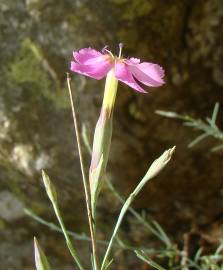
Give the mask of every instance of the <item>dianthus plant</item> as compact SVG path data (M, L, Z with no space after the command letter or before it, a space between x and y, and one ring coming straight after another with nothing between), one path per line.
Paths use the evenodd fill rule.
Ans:
M95 79L100 80L106 77L103 101L100 114L95 128L91 158L88 176L85 172L84 168L80 134L78 128L76 113L73 101L70 80L70 76L67 77L67 81L70 99L79 154L86 204L87 214L89 226L92 252L91 257L92 270L104 270L109 268L112 262L112 247L125 214L129 208L132 202L148 181L153 178L164 168L171 158L174 151L175 147L167 150L158 158L153 162L144 176L133 191L124 202L107 245L104 255L98 254L97 221L97 202L106 177L106 169L109 156L112 135L113 115L116 96L119 81L127 85L135 91L146 94L145 87L161 87L164 83L164 69L157 64L149 62L142 62L136 58L126 58L122 57L122 44L120 44L118 57L114 55L105 47L101 52L91 48L86 48L73 52L73 59L71 62L70 70L74 73L78 73ZM65 226L59 209L57 196L55 188L47 174L43 171L42 175L47 194L51 202L65 239L68 248L78 269L85 270L87 266L82 261L74 244L71 240ZM51 269L48 260L39 245L37 239L35 239L35 258L37 270L47 270Z

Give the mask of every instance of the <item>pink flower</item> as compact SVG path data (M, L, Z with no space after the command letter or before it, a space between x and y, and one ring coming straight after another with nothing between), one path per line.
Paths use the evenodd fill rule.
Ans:
M74 61L71 61L71 71L99 80L105 77L110 70L114 69L114 72L116 79L126 84L135 90L144 93L148 93L140 86L143 84L150 87L158 87L164 84L164 71L162 67L156 64L148 62L144 62L140 63L140 59L132 58L129 59L121 58L121 51L122 47L120 47L119 57L113 56L112 53L105 48L100 52L95 50L91 48L86 48L82 49L77 52L73 52Z

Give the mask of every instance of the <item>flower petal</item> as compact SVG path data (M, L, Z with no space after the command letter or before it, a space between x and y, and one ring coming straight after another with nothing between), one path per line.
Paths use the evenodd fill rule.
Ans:
M109 55L105 55L91 48L84 48L77 52L73 52L74 60L76 60L71 62L71 68L70 66L71 71L79 73L99 80L103 78L109 71L112 67L112 63L111 58Z
M123 82L124 83L128 85L135 90L144 93L148 93L145 90L141 88L139 84L136 82L131 73L127 68L127 64L126 64L122 62L116 62L115 67L115 75L118 80Z
M163 79L164 75L164 71L162 67L156 64L145 62L144 63L133 65L128 65L128 68L135 78L139 81L148 86L153 87L157 87L162 85L165 83Z
M99 80L106 76L109 71L112 67L112 63L107 60L101 60L99 64L99 62L93 65L82 65L72 61L71 64L70 70L77 73Z
M126 60L131 64L139 64L140 63L140 59L131 57L129 60Z
M73 56L76 61L80 64L88 64L88 61L100 56L102 56L102 53L91 48L85 48L83 49L82 49L77 52L73 52Z

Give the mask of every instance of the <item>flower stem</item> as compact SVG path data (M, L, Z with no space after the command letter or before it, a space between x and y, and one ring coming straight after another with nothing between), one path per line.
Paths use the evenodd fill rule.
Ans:
M117 249L133 251L141 249L139 250L146 252L150 254L154 254L164 252L166 251L162 249L163 250L152 249L140 246L140 247L128 245L119 239L120 240L116 242L118 243L112 246L117 248ZM29 216L36 221L41 224L49 228L49 229L63 234L61 227L57 226L57 225L42 218L30 210L26 208L25 209L25 214ZM72 231L66 230L67 234L73 238L78 241L91 242L91 238L86 235L82 233L79 234ZM101 240L97 240L97 243L101 245L102 246L107 246L109 242ZM170 252L169 250L166 252Z
M85 270L85 269L82 265L76 252L73 246L69 236L66 229L62 218L60 214L60 212L58 206L56 202L54 202L53 205L54 211L58 220L63 233L66 241L67 246L72 256L76 262L80 270Z
M86 176L84 168L83 157L80 139L80 134L77 122L76 112L75 111L73 99L70 83L71 79L68 72L67 75L67 82L69 94L71 105L73 120L75 131L77 143L79 156L81 169L82 176L84 188L86 204L87 208L87 212L91 238L92 250L95 270L98 270L98 262L96 244L95 233L94 228L92 215L91 211L90 198L89 186L87 183Z
M159 158L154 161L145 175L130 195L129 195L121 209L118 219L115 226L106 251L103 260L100 270L106 270L109 263L108 261L115 238L122 222L125 215L135 198L140 192L147 182L149 181L157 175L167 164L171 158L172 155L176 147L172 147L174 148L169 149L162 154Z
M166 234L163 231L162 235L159 230L157 230L155 226L150 224L147 220L146 220L135 210L130 206L128 209L128 210L141 224L156 236L168 247L169 247L172 245L170 240ZM105 178L105 180L107 184L108 187L115 197L123 204L125 203L125 201L124 199L119 193L108 178Z

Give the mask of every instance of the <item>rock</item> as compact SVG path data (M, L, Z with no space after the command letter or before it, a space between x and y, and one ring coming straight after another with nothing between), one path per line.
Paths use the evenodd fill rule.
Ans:
M88 232L86 221L82 182L68 96L66 89L66 75L73 50L90 46L99 49L108 44L113 52L120 41L124 43L124 55L138 57L145 60L161 64L166 69L166 85L162 88L154 90L150 88L148 96L137 94L120 83L114 116L114 142L108 168L109 173L115 184L125 196L130 192L145 172L152 161L170 146L177 145L176 153L171 163L162 174L149 184L136 202L137 208L146 208L157 219L176 241L181 241L182 232L194 226L204 225L212 221L222 210L222 186L221 153L210 155L208 145L203 144L191 150L186 147L188 143L196 135L177 122L153 114L156 109L190 113L199 118L209 116L216 100L223 104L222 89L222 58L223 54L222 39L222 0L193 1L115 0L106 1L96 0L67 0L63 1L51 0L1 0L0 33L0 86L0 171L0 188L3 201L3 219L17 225L17 219L20 219L22 202L27 206L35 209L51 220L53 215L50 211L50 203L46 197L41 181L41 169L46 168L58 191L59 200L64 216L65 222L79 230ZM98 118L103 92L103 83L72 74L72 86L80 123L85 123L92 142L93 128ZM119 203L106 202L106 190L100 204L100 220L111 226L118 211ZM26 266L21 257L18 264L5 263L4 268L33 269L33 262L29 261ZM32 246L32 236L37 229L32 220L26 219L24 225L29 233L29 241L27 245ZM85 164L87 170L89 165L89 153L84 149ZM19 252L18 243L11 242L12 247ZM49 235L40 227L40 236ZM53 251L49 255L56 259L57 254ZM7 200L12 210L7 208ZM63 246L61 251L66 252Z
M23 207L24 209L23 203L15 196L10 192L6 190L0 192L0 217L9 222L12 222L23 217L24 216L24 212Z

